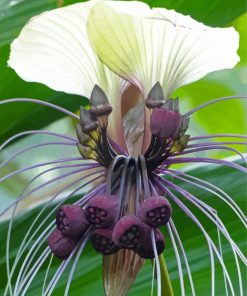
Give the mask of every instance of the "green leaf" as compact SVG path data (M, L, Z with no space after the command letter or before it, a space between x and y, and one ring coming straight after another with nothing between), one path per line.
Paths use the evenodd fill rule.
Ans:
M184 0L180 1L172 0L150 0L145 2L154 7L164 7L168 9L173 9L184 14L190 15L194 18L208 25L213 26L226 26L232 21L247 10L246 6L244 2L240 0L233 1L229 0L224 1L220 0L213 1L201 0L190 0L192 1Z
M190 15L197 20L203 22L208 25L213 26L225 26L227 25L247 10L245 3L241 0L231 1L233 0L218 0L214 1L200 0L179 0L181 1L173 0L145 0L141 1L146 3L152 7L164 7L168 9L173 9L181 13ZM64 0L64 5L81 2L82 1L76 0Z
M47 0L41 1L31 0L25 1L27 0L17 0L13 1L7 0L1 0L0 5L0 12L1 10L0 19L1 26L0 29L0 46L8 44L19 34L20 30L25 23L33 16L47 10L53 9L57 7L57 0Z
M247 25L247 13L244 13L244 14L237 18L232 24L240 34L241 38L240 39L240 44L238 52L241 58L241 64L246 64L247 62L247 53L246 55L247 49L247 33L246 29Z
M190 219L173 204L173 220L177 228L184 246L190 265L197 295L204 296L208 296L210 290L211 272L209 259L209 255L206 242L202 234ZM75 273L69 294L71 296L85 295L89 296L98 295L104 295L102 284L102 259L100 255L95 252L89 244L80 259ZM230 168L214 165L196 166L187 172L192 175L212 183L221 188L230 195L239 206L244 210L246 203L245 199L246 185L243 173ZM245 249L245 230L240 223L231 209L216 197L209 193L200 189L196 189L185 183L179 182L177 184L193 193L199 198L217 210L219 215L233 239L241 249ZM10 257L12 263L22 239L33 220L39 212L41 208L37 208L18 218L17 218L14 224L12 236ZM144 268L141 270L135 283L128 293L128 296L141 296L150 295L152 276L152 265L150 261L146 261ZM177 270L177 265L170 238L165 229L166 243L166 249L164 254L175 295L180 295L180 282ZM229 245L225 239L221 235L224 261L227 267L236 290L236 295L239 295L237 275L233 256ZM218 247L217 233L213 224L184 198L180 198L193 212L203 225ZM40 291L48 262L41 269L41 271L34 281L27 295L40 295ZM215 257L216 279L216 295L225 295L224 284L221 268L217 259ZM60 280L53 294L58 296L63 295L67 280L70 268L64 274ZM0 286L0 293L2 293L6 281L5 258L4 255L0 262L0 269L2 280ZM1 241L5 243L6 239L7 223L1 223ZM50 275L50 280L52 275L57 269L61 261L56 258L52 264ZM190 288L187 276L184 276L186 295L191 295ZM5 244L2 243L0 247L0 253L5 254ZM247 283L246 273L243 273L243 283ZM42 217L46 217L49 209ZM184 265L183 269L186 274Z
M57 8L57 0L51 0L40 1L32 0L17 0L13 1L3 0L0 3L0 54L0 100L11 98L33 98L53 103L72 111L78 110L80 105L87 105L87 99L78 96L66 94L52 90L42 84L26 82L19 78L13 70L7 67L7 62L10 50L10 43L19 33L24 24L32 17L44 11ZM62 112L55 111L50 108L30 103L13 103L5 105L0 105L0 115L0 136L1 142L5 140L14 134L26 130L35 129L39 129L65 116Z
M215 104L205 108L199 111L192 116L192 122L194 119L209 133L245 133L246 129L245 121L246 115L245 104L241 100L231 100L224 102ZM213 99L222 97L227 96L234 95L234 91L229 87L223 83L219 81L211 79L205 79L191 84L184 87L177 91L180 97L184 99L189 98L190 108L193 108L205 102Z
M0 47L0 65L3 70L0 73L0 100L11 98L33 98L53 103L72 111L78 110L79 106L87 104L87 99L78 96L65 94L64 93L56 92L43 85L36 83L28 83L22 80L16 75L12 69L6 67L5 64L7 60L9 52L9 46ZM14 134L26 130L35 129L39 129L65 116L64 114L47 107L31 103L10 103L12 104L0 105L0 112L1 113L0 120L0 137L2 142Z

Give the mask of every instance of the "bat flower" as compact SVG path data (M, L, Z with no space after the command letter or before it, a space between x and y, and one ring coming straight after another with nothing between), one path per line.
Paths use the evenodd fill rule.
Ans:
M174 164L195 162L220 164L247 173L246 168L226 160L195 156L197 152L218 149L230 150L243 157L241 153L227 146L236 142L207 142L211 138L231 137L245 140L246 136L225 134L194 137L189 136L189 122L192 114L208 105L240 97L226 97L207 102L185 113L180 111L178 98L171 99L173 92L179 87L197 80L213 71L234 67L239 60L237 53L239 37L233 28L212 28L174 11L161 8L150 8L142 2L114 1L91 1L49 11L31 19L24 27L12 44L8 64L23 80L42 83L55 90L89 98L89 108L80 107L80 116L51 103L33 99L16 99L2 100L1 104L24 102L40 104L66 114L74 119L77 137L46 131L25 131L15 135L2 144L1 149L19 136L39 133L61 139L31 146L18 151L2 163L2 167L24 152L46 145L72 146L79 150L76 158L69 157L35 164L10 173L1 178L1 182L16 175L36 168L43 169L45 165L56 164L60 166L44 170L32 178L26 189L9 209L13 209L7 241L7 263L8 281L4 295L26 295L29 291L33 280L42 266L49 263L41 295L51 295L67 267L72 264L64 294L68 295L76 267L86 243L90 241L95 251L103 254L104 286L107 296L125 296L147 258L155 261L158 295L173 295L172 287L164 261L166 244L173 245L177 261L181 286L181 295L185 295L183 272L177 242L185 263L191 291L190 296L196 294L189 262L173 218L173 206L179 207L202 231L208 245L212 270L212 283L205 283L215 296L214 258L220 261L227 289L234 295L243 295L240 264L246 264L246 258L214 209L175 181L207 191L227 204L246 228L246 217L233 199L217 186L173 168ZM11 267L8 259L12 225L17 206L32 194L56 182L65 183L44 204L25 235ZM239 286L235 288L221 252L202 224L187 204L192 205L214 224L217 230L226 240L233 252L238 273ZM51 179L29 190L28 186L42 175L58 168L73 168L73 170ZM62 263L52 276L48 275L53 256L57 256ZM77 192L90 185L90 189L81 197L74 199ZM66 192L72 185L77 187L70 194ZM44 211L53 204L49 213ZM164 238L164 229L169 234ZM64 192L63 199L58 198Z

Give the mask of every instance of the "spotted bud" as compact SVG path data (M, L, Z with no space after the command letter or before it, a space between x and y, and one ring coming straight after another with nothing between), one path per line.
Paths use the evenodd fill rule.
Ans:
M67 237L64 237L60 230L55 229L49 236L48 239L48 244L53 254L57 257L63 260L67 259L74 249L78 241L75 239Z
M140 212L140 217L142 221L148 225L153 228L155 228L159 227L163 225L166 225L169 220L171 216L171 211L172 213L171 207L168 201L168 200L163 197L152 197L143 201L141 205Z
M103 254L104 255L110 255L116 253L120 248L113 242L112 237L112 230L108 229L96 229L91 236L91 240L92 244L96 251Z
M153 247L151 236L151 230L146 224L146 227L144 227L145 231L145 235L143 236L142 243L138 248L136 251L140 257L144 258L145 259L153 259L155 256L154 252ZM159 229L155 229L154 232L155 241L157 253L159 256L164 250L165 246L165 242L164 237L162 233Z
M104 92L98 85L95 85L92 91L90 101L91 107L89 111L92 116L97 117L108 115L112 112L112 108L105 93Z
M87 220L97 228L107 228L111 226L115 221L117 215L118 203L116 197L111 195L107 196L101 195L103 196L96 196L91 199L90 200L87 205L85 209L85 213Z
M143 234L143 228L141 224L139 219L136 216L132 215L127 215L123 217L115 224L113 231L113 241L120 247L133 250L136 250L141 243L141 239Z
M182 121L182 115L179 113L166 109L160 108L158 108L153 110L151 117L150 124L150 129L153 135L163 139L164 138L168 138L170 137L175 138L177 135L179 131Z
M145 101L146 107L150 109L153 109L161 107L164 103L164 96L162 88L159 82L157 82L151 89L148 95L146 100Z
M61 232L63 236L70 237L79 237L85 232L89 225L88 221L85 217L84 210L78 205L64 205L59 208L59 209L57 213L56 220L57 227Z

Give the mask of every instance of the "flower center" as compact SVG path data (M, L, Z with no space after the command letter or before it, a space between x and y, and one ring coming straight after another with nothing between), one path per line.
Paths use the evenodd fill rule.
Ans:
M161 165L165 165L166 159L170 158L176 152L180 152L185 149L190 136L185 134L189 124L189 118L185 118L179 111L179 102L178 98L174 100L164 100L162 88L157 82L151 90L147 98L145 103L150 112L150 124L151 140L148 148L143 155L148 175ZM84 158L95 160L108 169L117 157L122 156L118 161L123 162L123 158L127 156L123 149L110 139L107 134L108 118L112 109L104 92L100 87L95 86L90 99L91 107L88 112L85 108L81 108L80 123L76 126L78 139L79 140L78 147L81 154ZM134 163L137 161L133 160L128 163Z
M180 152L186 147L189 137L185 135L189 122L179 112L178 99L165 101L160 85L156 84L151 90L145 103L150 112L150 131L152 135L149 146L143 155L139 155L135 157L127 155L125 151L107 136L108 118L112 110L104 91L97 86L93 90L90 101L92 107L88 110L81 108L80 123L76 127L78 139L78 147L83 158L95 160L106 168L107 182L103 193L90 198L82 209L78 205L64 206L57 213L57 226L61 234L52 234L49 244L54 254L61 258L65 258L70 254L73 244L85 233L90 232L91 240L95 250L105 255L113 254L122 248L132 250L144 258L154 258L153 243L151 237L152 229L158 255L164 250L164 238L159 228L167 224L171 216L172 211L169 203L164 197L160 196L159 188L154 188L154 177L159 168L168 168L170 159L176 152Z
M131 85L124 91L121 100L121 112L124 135L128 150L129 154L133 156L138 156L142 150L143 143L144 141L144 137L147 138L145 126L145 106L142 95L139 89L135 86Z

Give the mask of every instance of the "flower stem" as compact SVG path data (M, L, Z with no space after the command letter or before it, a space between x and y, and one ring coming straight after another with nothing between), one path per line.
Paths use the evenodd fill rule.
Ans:
M63 2L65 1L61 0L57 0L57 5L58 7L62 7L64 3Z
M162 280L161 285L162 292L162 296L174 296L173 290L171 282L167 268L163 254L161 254L160 256L159 254L159 259L161 271L161 276Z

